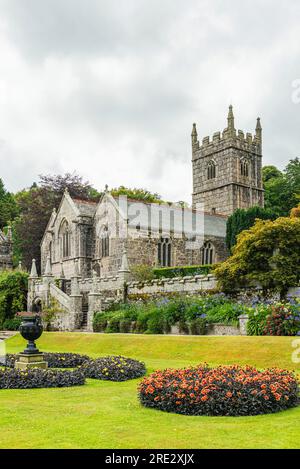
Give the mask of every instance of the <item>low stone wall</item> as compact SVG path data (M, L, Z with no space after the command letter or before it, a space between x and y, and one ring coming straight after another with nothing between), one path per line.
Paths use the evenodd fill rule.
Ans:
M228 336L241 335L241 333L240 328L235 326L224 324L214 323L216 324L211 324L208 326L207 335Z
M127 291L128 295L152 295L168 293L180 293L195 294L202 291L209 291L217 289L217 282L214 276L210 274L206 275L201 275L181 277L157 279L146 282L131 282L127 284Z

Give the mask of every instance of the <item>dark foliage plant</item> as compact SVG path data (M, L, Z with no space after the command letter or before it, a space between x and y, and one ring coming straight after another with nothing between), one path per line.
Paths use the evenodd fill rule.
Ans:
M85 384L85 378L83 373L79 370L47 370L36 368L29 369L25 371L17 369L4 368L0 369L0 389L19 389L42 388L69 387L83 385Z
M146 371L145 364L137 360L132 359L120 356L107 356L85 362L79 369L84 373L85 377L102 380L118 381L119 382L137 378L145 375Z
M299 403L297 378L294 374L286 370L278 369L268 369L261 371L249 366L243 367L235 365L210 368L206 365L199 365L198 367L185 369L157 371L142 380L138 388L138 393L141 404L148 407L170 412L188 415L233 416L242 416L264 414L277 412L298 405Z

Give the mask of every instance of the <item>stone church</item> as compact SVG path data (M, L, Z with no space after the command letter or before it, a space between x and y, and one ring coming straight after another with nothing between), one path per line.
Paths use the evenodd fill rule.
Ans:
M12 261L13 251L12 234L11 229L12 228L8 227L7 235L5 235L0 229L0 270L7 269L11 269L13 265L13 259Z
M57 312L49 327L60 330L93 330L93 319L95 312L107 310L113 304L142 294L151 295L175 293L190 294L213 290L218 286L212 274L158 279L142 282L135 281L132 273L134 266L143 264L164 267L213 264L224 260L228 254L225 242L227 217L238 208L246 208L256 205L263 206L262 169L262 131L259 118L256 125L255 136L235 129L233 111L230 105L227 126L224 131L215 133L212 138L205 137L200 144L195 123L192 130L192 155L193 181L192 208L162 203L147 203L122 197L112 197L107 188L98 203L72 198L66 190L58 209L53 211L41 242L41 277L38 277L36 265L33 259L29 282L28 311L41 311L46 306L57 307Z
M129 265L144 264L161 267L206 264L211 264L224 260L228 254L225 243L227 217L238 208L248 208L255 205L264 206L264 195L262 181L262 130L259 117L257 121L255 135L235 129L233 110L230 105L227 121L227 126L223 132L214 133L212 139L205 137L200 144L195 123L192 130L192 158L193 180L192 209L164 204L149 204L144 202L130 200L124 201L114 197L106 190L99 203L75 199L66 191L57 211L53 211L41 244L42 274L50 261L52 274L56 277L70 279L74 273L76 259L80 277L85 278L91 277L94 271L98 276L115 275L120 267L123 252L126 248ZM201 206L202 221L198 230L193 229L191 221ZM189 220L188 227L183 228L183 217Z

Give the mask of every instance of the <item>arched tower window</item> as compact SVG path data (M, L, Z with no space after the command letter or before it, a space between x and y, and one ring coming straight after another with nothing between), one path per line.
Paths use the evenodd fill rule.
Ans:
M241 175L245 177L248 177L249 173L249 165L247 161L245 160L241 160L240 165L240 167Z
M171 242L170 238L166 238L162 237L161 238L158 244L158 263L163 267L167 267L171 266L171 261L172 249Z
M101 251L102 257L107 257L110 255L109 252L109 235L108 228L106 227L102 230L101 237Z
M62 224L60 230L60 239L62 251L62 257L64 258L69 257L71 253L70 238L70 234L69 225L67 221L65 220Z
M214 179L216 176L216 165L213 160L208 163L207 170L207 177L210 181L210 179Z
M209 241L208 241L204 243L201 249L201 263L202 265L213 264L214 262L214 248L213 244Z

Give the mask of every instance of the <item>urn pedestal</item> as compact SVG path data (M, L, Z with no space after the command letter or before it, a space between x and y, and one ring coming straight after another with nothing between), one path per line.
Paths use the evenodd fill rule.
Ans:
M18 359L15 363L15 367L16 369L25 370L31 368L40 368L45 369L48 367L48 363L45 361L42 353L30 354L21 353L18 355Z

